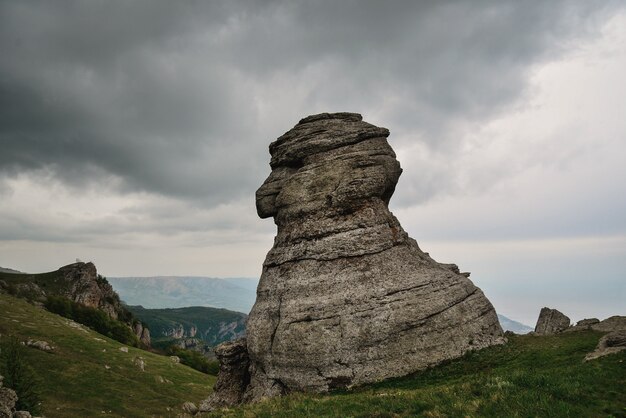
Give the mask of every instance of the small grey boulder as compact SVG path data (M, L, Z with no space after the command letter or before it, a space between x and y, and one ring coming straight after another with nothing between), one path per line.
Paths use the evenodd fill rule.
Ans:
M193 415L197 413L198 411L198 409L194 403L190 402L184 402L182 406L182 410L185 412Z

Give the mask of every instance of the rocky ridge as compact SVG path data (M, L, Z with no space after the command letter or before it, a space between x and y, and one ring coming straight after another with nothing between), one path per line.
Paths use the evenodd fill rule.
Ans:
M59 296L88 307L100 310L107 314L110 318L124 322L132 329L144 346L150 347L150 331L139 322L132 320L132 316L121 302L119 297L107 279L97 273L96 267L92 262L78 262L61 267L53 272L34 275L26 274L13 274L0 281L0 290L31 301L40 304L44 302L48 296Z
M246 346L249 357L249 383L240 399L247 402L294 391L323 392L404 375L462 355L468 351L504 342L500 325L491 303L456 265L438 263L420 249L416 241L410 238L390 211L388 205L402 170L387 140L388 130L363 122L360 115L351 112L308 116L270 145L272 172L256 194L257 212L261 218L273 217L278 229L274 243L265 260L255 303L248 320Z

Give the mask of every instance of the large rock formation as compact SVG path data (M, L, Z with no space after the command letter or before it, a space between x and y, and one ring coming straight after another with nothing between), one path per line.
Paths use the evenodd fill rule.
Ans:
M123 322L132 329L141 343L146 347L150 347L150 331L140 321L136 320L122 303L118 295L106 278L98 274L96 267L93 263L76 262L62 267L55 271L41 274L16 274L9 280L0 280L0 290L41 305L51 296L62 297L85 306L103 311L111 318Z
M270 145L272 172L256 194L257 211L261 218L274 217L278 233L264 263L255 304L248 319L247 344L250 360L250 381L243 400L251 401L292 391L322 392L404 375L462 355L467 351L503 342L502 331L492 304L456 265L437 263L409 237L387 207L402 170L386 139L390 131L364 122L360 115L351 113L310 115Z
M550 335L567 330L570 325L570 318L557 310L545 307L541 309L535 329L535 333L539 335Z

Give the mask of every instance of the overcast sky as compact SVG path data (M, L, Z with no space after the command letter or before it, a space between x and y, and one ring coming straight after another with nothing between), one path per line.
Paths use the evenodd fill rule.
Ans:
M557 307L574 319L626 313L626 5L620 1L328 1L173 2L169 1L52 1L5 0L0 3L0 266L31 272L51 271L78 258L95 261L100 273L109 276L187 275L257 277L276 230L272 221L257 219L253 193L269 173L268 144L309 113L347 111L363 113L364 120L391 129L390 139L404 170L390 206L405 228L437 261L458 263L485 292L500 313L533 325L541 306Z

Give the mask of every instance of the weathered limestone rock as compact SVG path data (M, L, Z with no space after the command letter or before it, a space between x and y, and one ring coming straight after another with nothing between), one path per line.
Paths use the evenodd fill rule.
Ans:
M588 318L590 319L585 319L581 320L576 323L576 327L591 327L591 326L599 323L600 322L599 319L595 318Z
M4 387L0 383L0 418L12 418L13 410L18 399L18 398L14 390Z
M54 349L48 342L44 341L37 341L29 339L26 342L26 346L35 348L42 351L48 352L52 352Z
M133 330L135 334L138 338L141 344L146 347L151 347L151 338L149 329L142 324L141 321L138 321L133 324Z
M143 373L145 370L146 363L143 357L139 356L136 356L133 360L133 364L139 368Z
M194 403L187 401L186 403L185 401L181 407L181 408L183 411L189 414L194 415L198 412L198 408L197 407Z
M592 329L598 331L609 332L621 330L626 331L626 316L619 316L615 315L617 316L612 316L604 320L590 326Z
M570 319L558 310L545 307L541 309L535 329L535 333L539 335L551 335L566 330L570 324Z
M626 349L626 330L617 330L603 336L600 340L595 350L585 356L585 361L587 361L611 354L617 353Z
M242 338L234 341L224 343L215 348L215 354L220 363L220 369L217 381L214 387L214 392L204 401L200 404L199 409L202 413L226 406L238 404L242 402L244 393L249 383L249 360L246 345L246 339Z
M462 355L467 351L505 342L494 308L482 292L455 265L437 263L409 237L389 210L388 205L402 171L394 152L387 142L388 130L363 122L360 115L351 113L310 115L270 145L272 172L256 193L257 211L261 218L273 217L279 231L264 263L255 304L247 321L247 348L250 358L250 382L242 400L252 401L293 391L323 392L404 375Z

